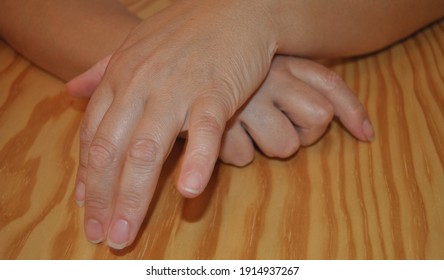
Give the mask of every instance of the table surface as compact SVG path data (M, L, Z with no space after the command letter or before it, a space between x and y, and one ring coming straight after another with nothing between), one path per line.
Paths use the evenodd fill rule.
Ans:
M90 245L83 235L83 210L76 207L73 196L74 182L79 150L78 130L87 102L68 97L62 82L39 69L0 41L0 241L0 259L444 259L444 19L390 48L369 56L343 61L332 67L358 95L367 108L376 131L376 140L370 144L358 142L336 123L332 124L326 136L313 146L301 149L295 156L287 160L272 160L256 152L255 161L243 169L218 163L213 177L204 195L192 200L186 200L179 195L174 186L183 143L176 144L165 166L152 204L135 244L122 251L114 251L103 245ZM168 1L126 0L129 8L144 18L168 5Z

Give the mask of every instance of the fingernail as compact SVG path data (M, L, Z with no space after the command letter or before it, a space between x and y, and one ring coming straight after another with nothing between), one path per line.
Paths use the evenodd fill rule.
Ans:
M364 135L365 135L368 141L373 141L375 136L373 127L369 120L367 119L365 120L364 121L362 127Z
M126 220L120 219L119 219L112 226L108 236L108 245L113 248L119 250L125 248L129 241L129 224Z
M84 206L85 192L85 184L82 182L80 180L76 186L75 191L75 195L76 203L80 208Z
M85 231L87 238L91 243L96 244L97 244L103 241L103 229L102 224L98 221L94 219L89 219L86 224L85 227Z
M189 173L186 176L184 184L183 189L187 192L194 195L199 194L201 189L201 181L202 183L201 175L198 173L193 171Z

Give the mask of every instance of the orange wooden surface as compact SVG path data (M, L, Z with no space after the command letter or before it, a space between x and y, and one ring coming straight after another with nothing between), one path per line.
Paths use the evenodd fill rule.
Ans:
M444 20L385 50L363 58L348 60L333 67L359 96L367 108L376 130L376 140L370 144L358 142L334 122L325 137L312 147L301 149L293 158L283 161L269 159L258 153L252 165L242 168L218 164L210 185L201 197L191 200L183 199L175 189L174 184L183 143L177 143L165 167L142 231L134 245L120 252L111 250L104 245L89 245L83 234L83 210L76 207L73 196L75 171L78 161L78 130L86 103L67 96L62 82L40 70L0 41L0 241L0 259L263 259L444 259ZM166 6L169 1L153 1L127 0L130 9L145 17Z

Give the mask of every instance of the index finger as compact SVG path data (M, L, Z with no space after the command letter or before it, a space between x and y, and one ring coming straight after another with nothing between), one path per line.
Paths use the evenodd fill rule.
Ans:
M219 97L217 98L210 96L204 96L199 98L195 101L191 110L189 121L188 140L183 162L178 181L178 190L186 197L194 197L200 194L204 189L210 180L213 169L219 154L221 141L226 122L229 117L228 107L224 103L224 99Z
M359 139L365 141L372 141L374 137L374 131L365 109L359 99L343 81L341 77L331 70L315 62L305 59L295 58L293 63L297 63L297 67L291 67L290 71L293 75L302 80L311 86L326 97L331 103L333 105L335 114L350 133Z

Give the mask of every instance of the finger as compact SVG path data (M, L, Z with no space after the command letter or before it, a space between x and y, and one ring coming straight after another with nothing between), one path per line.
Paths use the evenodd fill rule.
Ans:
M90 98L99 85L102 79L108 64L111 57L112 56L108 56L97 63L92 67L83 73L69 81L66 85L68 93L70 96L78 98Z
M290 67L291 72L297 77L311 86L330 100L334 108L335 114L350 133L359 139L365 141L371 141L374 137L374 131L370 121L364 108L356 95L352 92L338 75L334 72L321 65L311 61L303 59L294 58L292 63L296 63L298 67Z
M228 108L224 103L224 100L211 97L202 96L195 101L191 109L189 121L188 139L184 159L178 180L178 190L186 197L194 197L200 194L209 182L215 163L219 154L221 139L224 131L225 123L229 117Z
M92 97L89 102L82 121L79 134L80 136L79 165L77 171L75 183L75 200L79 207L83 207L85 199L86 178L88 163L88 158L89 148L99 125L113 100L113 97L110 91L102 90Z
M245 166L252 162L254 158L254 145L251 139L238 121L234 121L228 125L222 139L221 149L219 154L219 158L225 163L234 165L240 167Z
M108 234L108 245L115 249L122 249L130 245L136 237L147 211L155 189L163 164L171 149L180 130L180 123L175 120L174 116L170 114L171 110L170 107L163 106L156 102L149 100L150 107L145 109L144 114L140 122L134 131L126 156L118 194L115 200L116 202L115 207Z
M129 141L128 135L131 135L135 125L142 114L144 103L125 96L125 98L115 99L107 111L96 131L93 139L89 147L88 155L86 188L85 207L85 232L88 239L93 243L104 242L113 210L113 196L120 173L124 154ZM98 93L102 93L99 89ZM101 90L104 90L101 85Z
M261 104L270 104L267 102L261 102L257 99L252 99L240 115L240 119L242 124L250 136L263 153L270 157L286 158L294 154L298 149L300 145L300 142L298 134L293 125L285 115L275 107L265 106Z
M334 115L334 110L329 100L305 83L294 77L289 77L285 80L281 79L282 81L279 86L273 94L276 106L285 113L295 126L295 127L298 132L301 146L307 146L313 144L324 134L326 129L332 120Z

